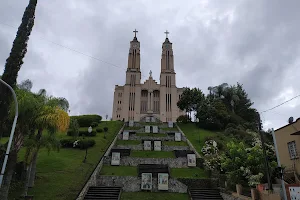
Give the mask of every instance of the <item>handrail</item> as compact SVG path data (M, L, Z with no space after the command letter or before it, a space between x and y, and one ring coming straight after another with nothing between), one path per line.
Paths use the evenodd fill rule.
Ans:
M13 123L9 140L5 155L4 161L2 167L0 175L0 188L1 188L5 171L8 159L9 154L11 147L17 122L18 114L18 104L16 95L13 89L10 85L5 82L0 78L0 82L2 83L9 88L13 95L13 96L15 103L15 115Z

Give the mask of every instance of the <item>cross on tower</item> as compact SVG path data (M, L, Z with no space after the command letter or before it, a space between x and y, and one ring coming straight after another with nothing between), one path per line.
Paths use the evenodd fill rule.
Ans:
M133 32L135 33L135 37L136 37L136 33L139 32L135 29Z
M168 38L169 31L168 33L167 29L166 32L163 32L166 34L166 38Z

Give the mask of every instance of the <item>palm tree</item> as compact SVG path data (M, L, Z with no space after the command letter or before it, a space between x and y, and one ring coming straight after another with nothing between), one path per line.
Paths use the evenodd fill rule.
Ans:
M69 126L70 120L69 116L67 112L68 108L69 108L69 104L67 100L63 98L47 97L45 90L40 90L37 96L39 97L42 104L40 108L38 117L36 117L35 121L35 125L38 131L34 139L36 147L31 149L32 157L29 170L30 172L28 180L28 186L25 186L25 192L28 187L33 187L35 178L38 153L41 147L45 146L49 149L57 147L58 144L54 137L54 133L58 131L65 132ZM49 132L49 137L43 138L42 134L45 129Z
M6 169L6 173L4 176L2 187L0 189L0 199L7 200L8 194L9 189L12 178L17 160L17 155L23 144L25 136L29 134L32 130L31 128L34 123L34 119L37 115L37 111L40 107L40 103L37 99L34 94L25 90L16 89L15 91L17 95L19 110L18 124L17 124L11 150L8 161ZM13 118L14 106L11 106L10 118Z
M216 86L212 88L213 92L217 95L218 98L222 98L220 97L224 96L224 92L228 86L228 85L227 83L223 83L223 84Z

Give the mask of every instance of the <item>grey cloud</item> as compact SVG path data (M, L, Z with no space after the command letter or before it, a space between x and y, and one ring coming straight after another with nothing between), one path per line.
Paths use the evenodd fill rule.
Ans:
M103 115L107 114L111 115L114 86L124 84L129 44L133 37L132 29L137 28L139 32L138 37L141 43L141 68L144 81L148 76L149 69L153 71L154 78L159 81L161 46L165 37L163 33L167 28L170 32L169 37L174 46L175 62L175 68L177 75L177 85L181 87L185 86L198 87L207 93L207 87L225 82L233 85L238 81L244 85L250 97L255 103L255 107L261 111L280 103L285 99L277 98L291 87L296 96L300 92L297 86L299 82L295 73L299 73L298 65L299 45L299 22L300 14L298 10L300 2L296 1L284 2L277 0L271 2L265 1L191 1L187 5L181 1L169 0L154 4L146 0L124 1L99 1L88 2L68 0L63 2L59 0L50 1L39 1L36 16L36 23L29 44L29 49L18 79L33 79L35 91L43 87L51 94L65 97L70 101L72 114L95 113ZM27 1L9 0L0 3L0 21L18 27ZM268 126L276 128L285 124L288 116L297 117L299 106L292 108L287 105L266 113L263 116ZM7 59L16 30L0 25L0 59L1 63ZM119 67L92 59L58 46L48 41L51 41L111 63Z

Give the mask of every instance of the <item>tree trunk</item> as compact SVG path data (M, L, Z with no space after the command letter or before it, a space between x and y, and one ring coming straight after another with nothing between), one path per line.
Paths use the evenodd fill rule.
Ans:
M7 200L8 198L8 194L10 186L11 181L14 173L17 160L17 152L15 151L11 151L9 155L8 163L7 164L6 169L6 173L5 173L3 181L2 186L0 189L0 199L3 200Z
M30 164L26 166L26 175L24 183L24 188L23 195L24 197L27 196L28 190L29 181L31 172L32 165L32 161Z
M37 163L38 149L37 151L34 155L33 157L31 170L29 178L29 182L28 187L30 188L34 187L35 178L36 174L36 167Z

